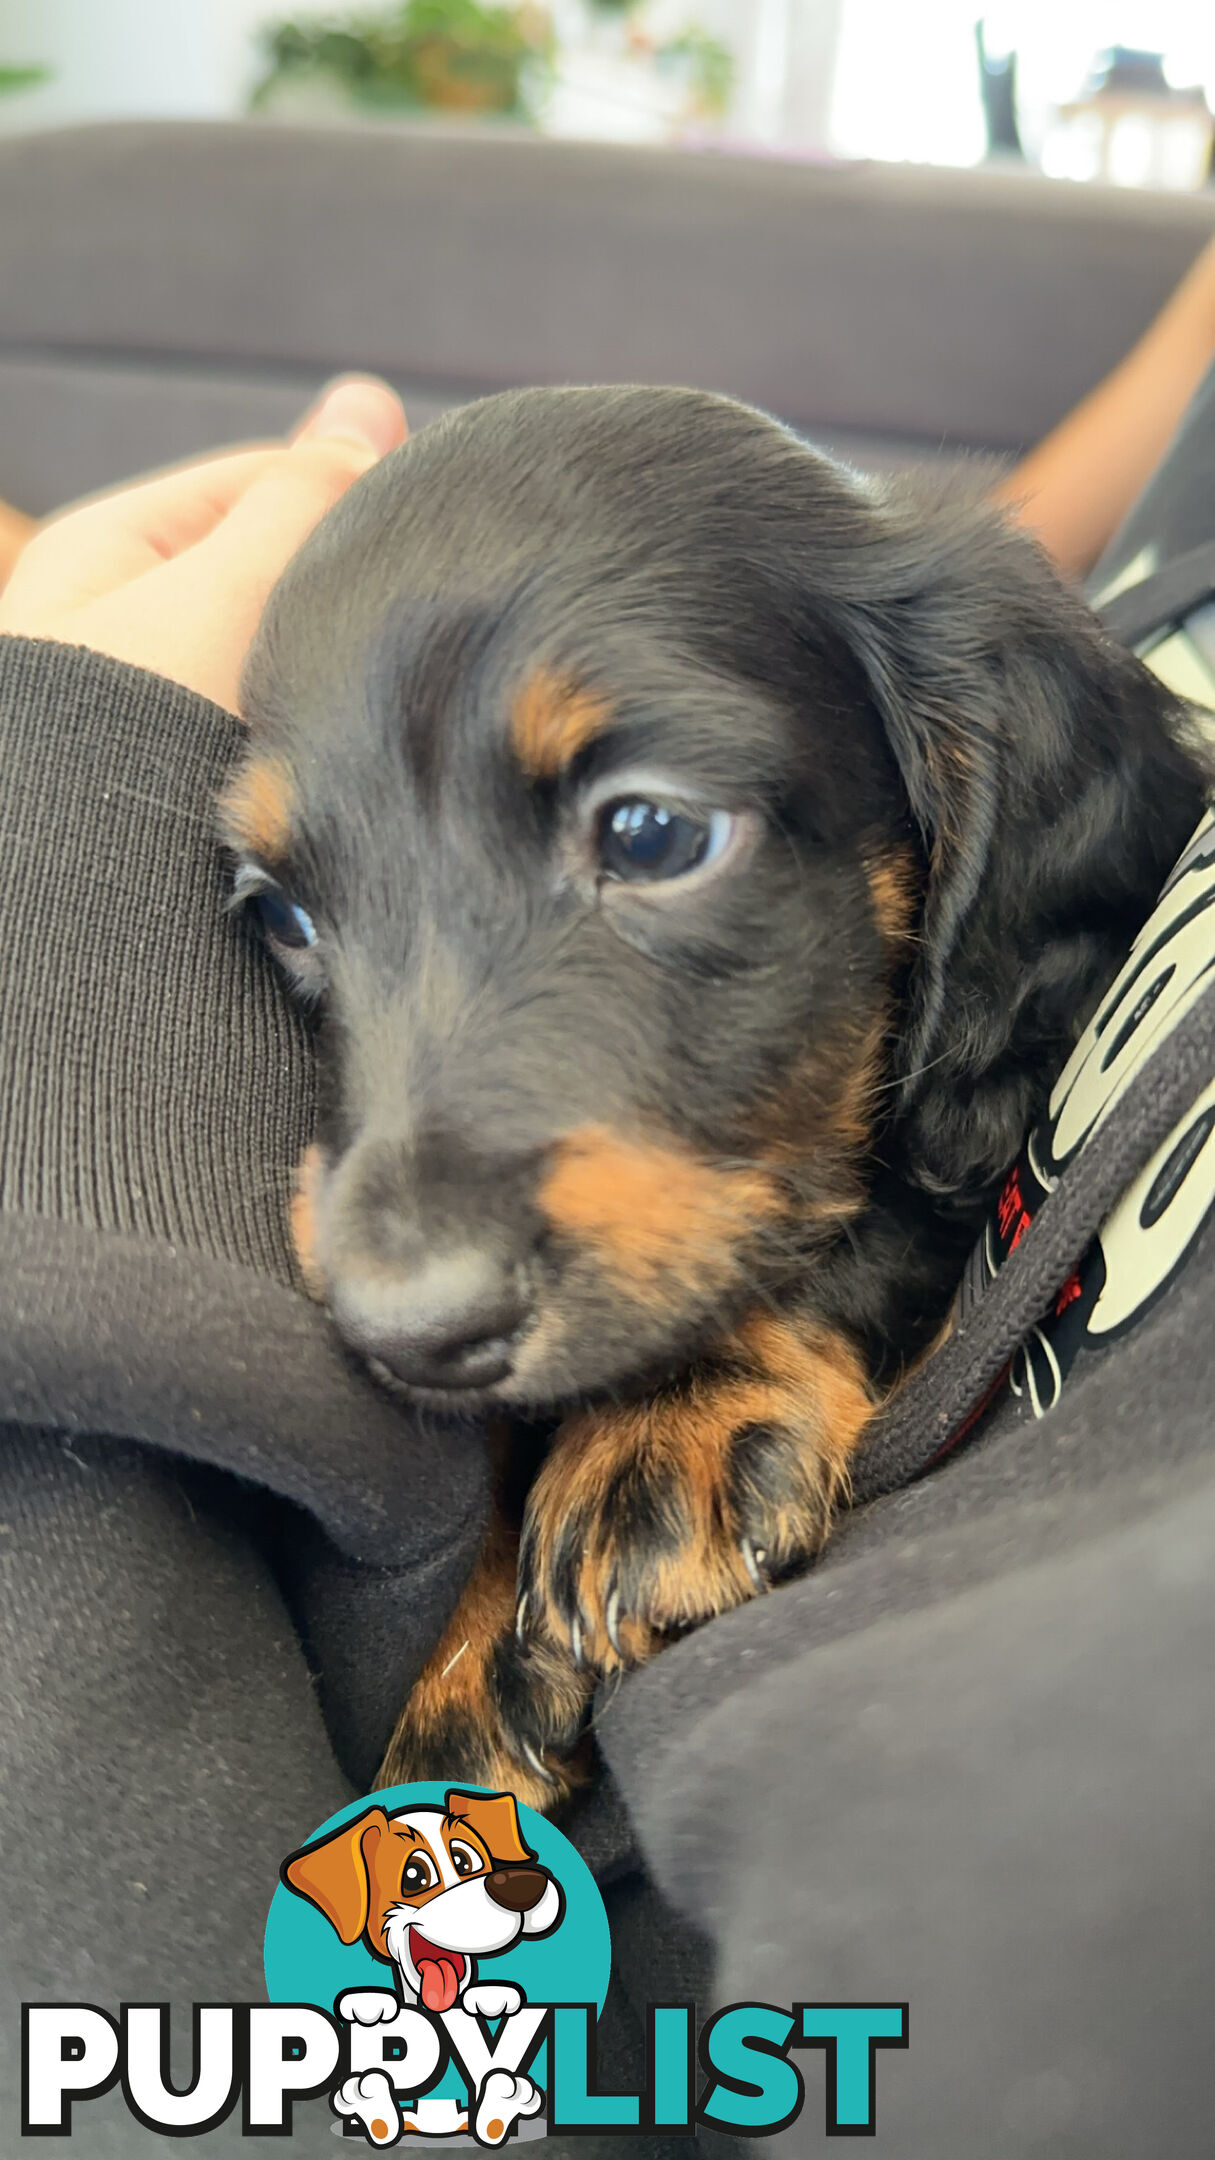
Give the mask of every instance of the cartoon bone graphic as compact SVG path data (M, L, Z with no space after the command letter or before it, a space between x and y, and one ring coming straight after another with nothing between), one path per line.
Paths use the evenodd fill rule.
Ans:
M359 1941L395 1972L397 1988L349 1990L338 1999L338 2015L352 2025L390 2024L402 2008L420 2004L437 2016L459 2022L468 2041L481 2037L474 2017L513 2019L524 2005L523 1992L506 1981L477 1982L477 1958L500 1954L521 1939L549 1935L565 1913L563 1891L522 1839L515 1799L510 1793L486 1795L451 1789L444 1805L419 1803L390 1814L378 1804L287 1859L281 1871L285 1886L318 1908L346 1946ZM359 2120L370 2143L382 2147L396 2143L405 2128L443 2136L467 2127L439 2102L403 2119L386 2072L374 2069L349 2076L332 2096L336 2113ZM519 2119L537 2113L543 2097L529 2076L497 2066L486 2067L471 2112L478 2142L501 2145Z

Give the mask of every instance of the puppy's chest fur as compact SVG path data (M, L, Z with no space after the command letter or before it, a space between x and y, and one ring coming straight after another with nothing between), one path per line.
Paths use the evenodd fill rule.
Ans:
M571 391L491 398L426 433L361 481L296 561L272 600L247 679L253 752L226 797L226 829L247 897L317 1016L323 1109L295 1208L301 1266L348 1341L407 1399L555 1427L521 1512L499 1511L479 1573L403 1714L383 1775L500 1782L539 1805L562 1796L594 1684L807 1563L846 1491L848 1461L874 1405L937 1334L989 1196L1200 812L1205 776L1169 694L1103 635L1035 550L979 505L861 486L759 414L690 392Z

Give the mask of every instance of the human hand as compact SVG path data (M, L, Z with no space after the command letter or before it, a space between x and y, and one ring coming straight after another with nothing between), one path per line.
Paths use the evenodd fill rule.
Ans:
M0 633L82 645L169 678L235 712L243 663L271 587L318 521L360 475L406 438L406 417L395 393L374 378L345 378L330 386L287 443L257 445L209 457L61 513L40 527L19 555L0 597Z

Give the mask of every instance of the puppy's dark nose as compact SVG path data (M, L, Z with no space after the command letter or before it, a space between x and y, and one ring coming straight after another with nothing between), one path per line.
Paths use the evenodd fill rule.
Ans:
M514 1912L526 1912L535 1907L543 1896L547 1882L545 1874L538 1869L526 1866L510 1865L494 1869L485 1879L486 1890L491 1899L505 1909Z
M386 1278L347 1279L335 1286L333 1312L344 1338L362 1354L379 1361L406 1384L438 1390L485 1388L507 1377L512 1367L514 1343L527 1315L527 1303L518 1270L473 1247L429 1258L413 1272Z

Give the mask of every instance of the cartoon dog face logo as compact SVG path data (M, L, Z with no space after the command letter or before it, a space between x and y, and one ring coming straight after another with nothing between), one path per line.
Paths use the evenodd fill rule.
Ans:
M391 1814L378 1805L289 1857L280 1872L287 1887L319 1908L346 1946L362 1940L373 1955L395 1969L403 2003L418 2002L439 2015L461 2002L476 1976L476 1958L500 1954L521 1939L550 1935L561 1922L565 1900L559 1884L524 1842L513 1794L484 1795L451 1789L444 1805L415 1804Z

